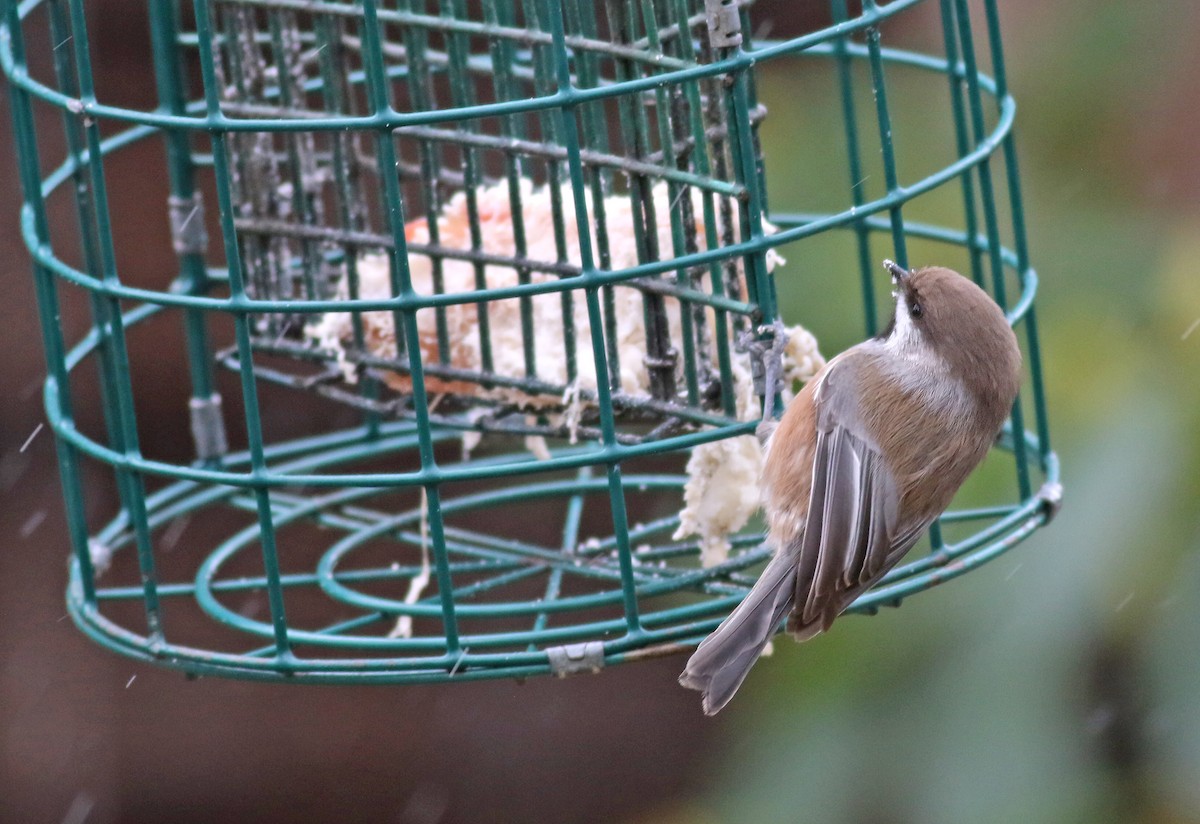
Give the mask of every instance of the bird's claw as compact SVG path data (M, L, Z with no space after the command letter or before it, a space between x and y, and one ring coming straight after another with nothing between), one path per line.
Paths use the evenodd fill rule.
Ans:
M770 324L757 327L760 335L770 334L771 338L770 353L773 357L781 358L789 338L785 327L781 320L777 318Z
M776 319L770 323L740 332L735 343L736 350L740 352L747 352L760 359L764 357L769 353L774 356L781 356L789 338L782 320Z
M779 381L782 370L782 357L788 341L788 337L785 326L778 318L768 324L761 325L754 329L742 332L737 339L737 350L750 353L752 374L756 394L763 398L764 411L764 419L773 418L774 399L779 390Z

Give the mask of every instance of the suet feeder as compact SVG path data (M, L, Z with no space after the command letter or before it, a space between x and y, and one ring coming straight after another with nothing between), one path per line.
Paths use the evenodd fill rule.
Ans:
M818 358L808 338L784 351L775 288L780 246L801 267L811 239L840 232L849 254L822 277L861 280L864 328L873 329L879 258L905 259L914 238L959 256L1019 327L1028 381L997 448L1013 491L983 506L949 511L919 551L851 609L868 612L968 571L1012 547L1046 521L1057 502L1057 462L1049 446L1033 306L1037 279L1027 251L996 0L863 0L860 9L829 0L830 24L789 40L754 43L751 2L723 0L151 0L145 3L158 105L141 110L111 104L95 85L88 25L102 5L81 0L0 0L0 62L9 78L24 203L20 227L32 257L48 370L43 400L56 443L72 546L67 601L74 623L108 649L190 673L295 682L390 683L574 673L687 648L708 633L740 598L769 552L754 521L732 516L726 533L690 535L680 525L689 452L753 434L768 370L802 379ZM759 132L767 111L790 102L759 100L756 71L799 59L826 63L841 106L814 115L842 121L827 163L845 168L838 208L800 215L769 211L767 183L788 171L786 157L763 156ZM158 230L174 244L178 270L136 285L121 270L110 203L107 160L142 140L159 142L170 192ZM932 174L907 179L898 161L885 81L898 70L918 76L953 137ZM173 416L144 419L145 370L128 343L147 328L163 343L156 352L191 378ZM932 54L890 46L880 33L920 5L941 19ZM270 423L300 394L341 424L277 438ZM58 308L66 292L88 296L93 326L81 340L65 341ZM906 218L911 200L948 190L959 216L947 225ZM151 425L191 443L191 461L144 454L138 435ZM72 199L76 223L50 225L47 200ZM97 471L112 477L118 500L98 517ZM61 131L51 137L34 125L39 106L60 110ZM75 424L83 404L103 409L99 432ZM869 163L882 168L881 193L859 184ZM85 395L72 386L81 374L98 375L99 391ZM712 515L702 489L683 518Z

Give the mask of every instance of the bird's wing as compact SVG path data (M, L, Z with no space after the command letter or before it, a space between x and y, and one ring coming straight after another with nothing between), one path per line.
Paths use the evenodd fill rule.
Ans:
M814 453L812 482L805 529L790 549L797 565L796 591L788 629L802 639L825 630L852 601L887 572L912 547L929 523L901 519L900 489L860 416L858 394L865 381L852 378L850 373L872 367L858 359L848 359L827 375L816 398L818 433Z

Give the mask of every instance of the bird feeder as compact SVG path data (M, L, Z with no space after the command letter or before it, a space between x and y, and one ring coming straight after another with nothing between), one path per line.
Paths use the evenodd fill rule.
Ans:
M849 253L819 277L861 283L863 329L874 331L879 258L908 263L908 243L919 240L957 256L1007 313L1023 341L1027 381L996 450L1010 494L946 513L919 552L851 607L866 613L966 572L1007 550L1045 523L1058 501L1057 463L1049 444L1034 312L1037 277L1029 259L995 0L865 0L853 15L844 0L829 0L827 24L787 40L752 42L754 7L745 0L436 0L155 0L145 3L158 105L141 110L113 104L95 84L88 24L101 7L78 0L0 0L0 63L9 80L24 203L20 227L31 255L48 368L43 400L56 441L71 543L67 600L71 617L89 637L122 654L195 674L296 682L431 682L585 671L694 646L741 598L770 552L754 517L757 421L822 364L813 337L779 313L776 284L800 269L815 238L841 233ZM843 170L837 208L792 215L768 210L767 186L789 172L787 157L763 155L760 127L790 100L760 100L758 72L801 59L826 64L841 106L804 115L841 120L828 163ZM170 194L156 231L172 243L178 266L155 283L133 283L123 271L105 166L111 158L146 140L158 143ZM914 76L953 137L932 173L905 178L891 124L887 77L895 71ZM144 418L147 366L130 355L130 341L149 330L163 343L156 356L191 379L170 415ZM886 44L881 33L919 6L932 7L940 50L919 52ZM945 225L906 218L911 202L933 192L951 198L957 218ZM58 306L83 294L90 301L91 331L66 341ZM188 459L144 453L139 437L150 424L190 445ZM272 434L291 403L328 407L304 433ZM48 201L72 200L75 224L50 226ZM84 404L103 410L97 431L76 424ZM880 163L880 194L861 184L865 166ZM46 106L59 110L60 129L34 118ZM76 390L82 372L99 377L95 393ZM98 491L97 474L110 478L115 500ZM807 271L815 310L823 286Z

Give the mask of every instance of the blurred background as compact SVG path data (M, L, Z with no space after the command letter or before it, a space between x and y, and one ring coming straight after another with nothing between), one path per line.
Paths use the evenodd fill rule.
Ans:
M1200 336L1200 107L1193 105L1200 76L1200 5L1177 0L1148 5L1108 0L1004 0L1002 10L1033 261L1043 281L1038 300L1054 444L1063 461L1067 505L1052 526L981 570L872 618L849 617L806 646L779 642L729 707L714 720L701 716L696 695L675 686L682 658L615 667L599 676L404 688L278 687L213 679L191 680L117 657L84 640L64 614L66 539L51 437L43 430L20 449L43 420L39 389L43 366L28 259L17 233L19 200L6 86L0 89L0 388L0 822L378 821L733 822L1200 822ZM832 84L790 67L769 65L760 72L760 96L772 112L763 131L772 209L811 209L822 163L821 143L802 134L833 114ZM120 193L117 245L136 272L160 272L174 265L162 226L163 183L136 149L116 154L106 166ZM153 106L153 79L144 61L145 3L108 0L91 33L98 72L124 105ZM828 356L858 340L862 322L830 313L813 319L804 279L824 258L816 251L784 250L797 268L779 274L784 314L813 325ZM899 74L889 86L904 169L922 169L922 89ZM774 38L820 23L788 0L759 0L753 19ZM934 9L921 7L884 33L918 44L940 38ZM86 329L86 306L77 300L65 306L63 325L72 341ZM149 434L148 452L178 454L177 433ZM185 381L166 357L152 380L172 387Z

